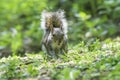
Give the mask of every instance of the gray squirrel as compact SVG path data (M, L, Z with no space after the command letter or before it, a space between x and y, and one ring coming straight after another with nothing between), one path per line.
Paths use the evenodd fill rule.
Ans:
M41 14L41 28L42 28L44 32L42 40L42 47L45 49L42 49L51 56L53 57L54 56L58 56L58 54L60 54L67 53L68 49L67 44L68 43L67 32L68 31L67 28L67 22L65 17L64 16L64 11L60 10L55 12L51 12L43 11Z

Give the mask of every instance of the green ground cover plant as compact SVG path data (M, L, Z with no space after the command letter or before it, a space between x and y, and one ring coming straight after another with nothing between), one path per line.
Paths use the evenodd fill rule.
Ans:
M120 24L120 0L0 0L0 80L120 80ZM65 55L61 55L58 59L53 58L53 59L47 57L41 49L40 44L42 38L43 32L40 27L41 12L44 10L55 11L59 9L64 9L65 13L68 23L68 46L69 50Z
M23 57L17 56L10 56L7 58L1 58L0 63L0 79L3 80L14 80L12 79L19 80L42 80L118 80L120 79L119 74L120 76L119 70L120 72L120 39L119 37L115 39L107 39L103 41L100 41L96 40L91 46L87 46L84 42L81 42L77 45L71 48L70 49L68 53L64 55L61 55L61 57L57 59L54 59L46 58L44 54L40 53L36 54L32 54L28 53L27 55ZM91 48L92 45L92 50Z

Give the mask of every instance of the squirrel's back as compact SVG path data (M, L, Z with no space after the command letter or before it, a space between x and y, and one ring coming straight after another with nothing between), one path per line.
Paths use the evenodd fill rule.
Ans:
M64 15L64 11L59 10L61 11L51 12L43 11L41 15L41 28L45 30L53 28L62 28L65 35L67 32L67 23L66 19Z

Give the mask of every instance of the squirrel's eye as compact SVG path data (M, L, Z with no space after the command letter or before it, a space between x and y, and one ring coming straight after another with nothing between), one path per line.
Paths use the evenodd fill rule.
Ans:
M55 34L52 35L55 36Z

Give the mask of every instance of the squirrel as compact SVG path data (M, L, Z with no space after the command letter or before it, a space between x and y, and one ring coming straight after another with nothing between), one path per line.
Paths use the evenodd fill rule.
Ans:
M67 28L67 21L64 15L64 11L60 10L57 11L53 12L51 12L43 11L41 14L41 28L42 28L44 32L42 40L42 47L44 47L44 48L43 50L47 52L45 53L49 53L47 54L53 57L54 56L58 56L58 54L62 54L67 53L68 49L67 44L68 43L67 32L68 31Z

